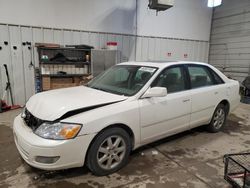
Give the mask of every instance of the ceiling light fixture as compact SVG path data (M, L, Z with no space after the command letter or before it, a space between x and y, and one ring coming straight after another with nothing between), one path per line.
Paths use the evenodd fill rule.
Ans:
M208 2L207 6L210 7L216 7L221 5L222 4L222 0L208 0Z

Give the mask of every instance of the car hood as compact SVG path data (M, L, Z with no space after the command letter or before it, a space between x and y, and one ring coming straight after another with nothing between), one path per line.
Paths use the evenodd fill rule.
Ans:
M83 86L79 86L70 88L53 90L39 93L31 97L27 103L26 106L27 109L31 114L40 119L49 121L53 121L60 118L66 114L66 113L74 111L81 112L85 109L91 109L102 106L117 102L122 101L129 97L113 94Z

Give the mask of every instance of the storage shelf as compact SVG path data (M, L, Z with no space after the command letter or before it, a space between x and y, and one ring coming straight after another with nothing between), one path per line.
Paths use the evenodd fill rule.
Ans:
M72 86L79 85L84 79L84 77L88 77L90 75L91 65L91 49L83 49L71 47L38 47L39 63L40 77L40 85L41 91L67 87ZM59 74L62 72L69 73L67 74ZM53 67L52 71L49 69ZM43 56L47 56L44 59ZM76 70L72 69L76 68Z
M78 77L85 76L89 76L89 74L64 74L66 75L62 74L43 74L40 76L47 77Z
M88 62L80 61L73 62L67 61L63 62L55 61L42 61L41 59L40 63L42 64L51 65L55 64L58 65L89 65L92 63Z
M48 47L39 47L39 49L44 50L61 50L65 51L69 50L69 51L73 50L74 51L85 51L89 52L92 50L90 49L82 49L65 47L61 48L63 47L54 47L56 48Z

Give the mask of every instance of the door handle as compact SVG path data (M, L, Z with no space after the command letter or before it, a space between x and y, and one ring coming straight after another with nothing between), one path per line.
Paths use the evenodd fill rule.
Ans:
M216 95L219 93L217 91L213 93Z
M189 102L191 100L189 99L185 99L183 100L184 104L185 102Z

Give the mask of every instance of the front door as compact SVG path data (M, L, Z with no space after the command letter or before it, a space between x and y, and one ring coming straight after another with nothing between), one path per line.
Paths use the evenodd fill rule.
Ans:
M151 87L167 87L168 94L164 97L156 97L140 99L139 101L141 121L141 132L142 144L148 143L152 141L157 140L166 136L170 135L189 129L190 116L191 110L191 99L190 92L187 88L187 83L185 77L184 68L181 66L175 66L167 68L161 72L151 85Z

